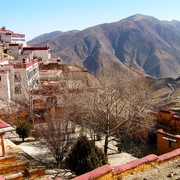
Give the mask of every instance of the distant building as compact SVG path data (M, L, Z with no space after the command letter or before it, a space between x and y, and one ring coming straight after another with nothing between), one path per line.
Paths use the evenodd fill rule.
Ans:
M20 55L22 51L22 44L11 44L13 43L9 44L9 48L5 50L5 54L6 53L11 56L12 56L16 59L18 60L18 58Z
M61 64L62 60L60 58L52 57L51 58L50 49L49 45L43 46L26 46L25 34L19 34L9 30L4 29L0 29L0 41L1 41L4 53L7 54L7 58L0 59L0 99L6 101L22 102L27 103L24 101L29 99L30 92L36 87L39 82L39 61L42 64L47 64L52 63ZM58 71L56 74L56 79L62 77L62 71ZM42 78L49 78L45 72ZM48 75L53 79L54 73L53 76L49 73ZM54 84L51 86L54 88Z
M34 47L34 46L27 47L23 47L23 45L21 44L15 44L11 43L11 45L10 43L8 49L5 50L5 52L9 55L13 56L15 59L20 60L24 59L29 58L31 59L36 58L40 61L44 62L51 61L51 59L50 48L47 46L37 47L39 46Z
M52 62L60 64L62 63L62 60L58 57L52 57L50 52L50 48L48 45L44 46L27 46L25 38L25 34L15 33L12 31L4 29L0 29L0 41L3 43L8 43L9 45L9 47L8 48L4 50L7 54L12 56L16 59L19 60L21 60L25 57L24 56L31 54L33 57L30 58L37 58L38 60L44 62L42 63L48 64Z
M171 110L165 109L161 110L156 114L156 119L158 128L163 129L168 132L176 131L176 132L180 133L180 114L177 113Z
M165 132L161 129L160 128L157 132L157 149L159 154L161 154L169 152L175 149L176 149L180 148L180 135L173 134Z
M49 61L51 57L50 50L51 49L47 46L49 45L42 47L35 46L25 47L23 49L23 55L25 52L25 54L27 53L34 52L34 56L39 59L43 61L44 62Z
M13 31L8 30L4 29L6 30L1 29L0 32L0 41L2 41L6 43L14 43L21 44L25 45L26 44L25 35L25 34L14 33Z
M180 114L177 113L173 111L166 109L164 109L157 112L153 114L156 116L157 128L158 128L157 133L157 150L159 154L166 153L175 149L180 148Z

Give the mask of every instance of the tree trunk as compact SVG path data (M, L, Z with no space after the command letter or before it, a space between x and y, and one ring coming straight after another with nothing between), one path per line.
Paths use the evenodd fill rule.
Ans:
M108 150L109 137L110 133L110 124L109 109L107 104L107 112L106 127L105 141L104 146L104 152L107 158Z
M123 141L119 141L118 144L118 152L122 153L120 152L122 152L124 146L125 140L121 140Z
M105 136L104 150L104 152L106 157L107 157L108 145L108 139L109 135L107 133Z

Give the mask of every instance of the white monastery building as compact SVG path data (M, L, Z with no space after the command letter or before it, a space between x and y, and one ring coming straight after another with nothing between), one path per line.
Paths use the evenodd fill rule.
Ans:
M6 43L16 43L25 45L26 44L25 35L26 34L23 34L15 33L9 30L3 29L5 30L1 29L0 30L0 41L2 41Z
M39 71L38 60L36 59L30 59L32 60L21 61L15 60L17 61L9 61L8 64L4 64L0 63L1 67L0 68L0 99L4 100L5 101L12 101L19 102L23 101L27 99L28 100L30 90L35 87L35 86L38 82L39 75Z
M34 57L35 57L42 60L44 62L46 62L50 60L51 56L50 51L50 47L49 49L48 45L47 45L43 47L32 46L34 47L24 47L23 49L23 53L27 53L34 52Z
M14 33L13 31L8 30L4 29L0 29L0 44L3 48L4 52L8 56L5 58L0 58L0 100L8 101L8 102L12 101L17 102L25 102L25 100L29 100L30 91L36 88L39 82L39 62L46 64L53 62L61 63L61 58L52 58L50 53L50 49L48 45L40 47L36 46L27 46L25 39L25 34ZM6 56L1 56L4 57Z
M27 99L28 99L30 90L36 87L38 83L39 77L39 61L44 62L50 62L51 60L50 49L48 46L40 47L35 46L35 47L32 46L28 47L26 46L25 35L23 34L19 34L11 32L13 31L8 30L4 30L0 29L0 42L2 46L4 44L8 45L6 49L4 49L4 53L8 54L9 55L14 58L4 58L0 59L0 99L6 101L22 102Z

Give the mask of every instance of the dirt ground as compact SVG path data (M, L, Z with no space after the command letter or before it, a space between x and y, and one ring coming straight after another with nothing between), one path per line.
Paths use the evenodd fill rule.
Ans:
M163 163L165 164L158 165L146 171L131 175L122 179L123 180L180 180L180 159L176 160L174 160L169 162Z
M32 139L26 139L26 142L21 143L21 139L16 138L16 144L17 144L16 148L13 149L18 152L20 148L21 149L27 153L33 159L35 159L37 165L38 164L45 164L47 168L46 173L47 173L47 177L51 177L52 178L56 176L56 177L60 177L64 179L71 179L72 175L72 174L69 170L59 169L55 169L52 162L54 161L55 162L50 151L48 150L46 146L42 146L39 141L35 141ZM133 174L127 177L125 177L121 180L180 180L180 159L172 161L171 161L154 167L146 171L137 173L138 174ZM109 160L109 164L112 166L117 166L133 160L138 158L133 157L131 154L125 153L119 153L111 155L110 154L108 158ZM8 146L13 146L10 142L8 139ZM100 146L102 146L101 145L100 141L98 145ZM14 137L13 140L15 140ZM112 146L114 146L113 143Z
M16 134L17 133L11 133L7 135L6 146L8 147L12 147L13 151L18 151L23 150L27 155L28 153L28 158L31 162L31 164L41 165L45 165L46 167L46 171L47 177L52 177L52 178L56 177L60 177L64 179L71 179L71 178L73 174L69 171L71 170L57 169L56 167L55 160L52 155L52 154L46 146L47 145L40 143L42 142L37 141L36 142L34 138L26 138L24 143ZM138 159L130 154L124 152L122 153L113 153L113 151L112 150L111 155L108 156L108 161L111 166L117 166L133 160ZM96 145L97 145L102 148L103 142L103 138L102 141L98 141ZM112 142L111 141L110 147L115 149L116 148L114 143ZM15 143L16 144L15 148L11 142L11 141Z
M54 161L53 157L52 157L50 152L49 151L46 147L42 148L42 144L41 147L38 141L33 141L35 142L25 142L18 145L21 149L30 155L39 162L50 162ZM136 159L138 158L134 157L130 154L124 152L122 153L118 153L110 155L108 157L109 164L112 166L117 166Z

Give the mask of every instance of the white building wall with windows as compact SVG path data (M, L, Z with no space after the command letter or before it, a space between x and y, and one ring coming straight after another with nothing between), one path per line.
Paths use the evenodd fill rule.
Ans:
M8 49L6 49L7 53L8 54L14 57L15 58L10 60L4 59L0 59L0 99L7 101L23 102L24 100L28 99L29 93L32 88L38 84L39 76L39 71L38 58L43 60L41 61L44 62L50 62L51 56L50 52L50 48L48 46L40 47L34 46L26 47L25 35L21 34L15 33L9 30L0 30L0 40L6 43L10 43Z
M1 41L5 42L6 43L22 44L24 45L22 46L26 46L26 42L25 35L23 34L9 33L5 33L1 34Z
M3 77L2 86L6 87L6 89L2 89L4 90L0 92L0 98L4 99L2 100L7 100L5 97L9 96L10 94L10 98L7 98L9 99L16 102L21 102L25 101L29 99L29 92L31 88L38 83L39 75L39 68L37 60L32 60L26 63L20 62L12 64L9 64L0 68L2 72L3 71L8 71L9 73L9 75L6 81L5 80L4 75ZM8 92L8 94L6 93L4 92ZM9 82L9 86L8 84Z
M27 100L28 102L29 96L29 92L35 85L38 81L39 75L39 69L38 64L37 62L30 65L29 66L29 67L14 69L14 75L12 81L12 87L13 95L12 99L17 102L19 101L19 102L23 100ZM31 63L31 62L32 61L28 62Z
M45 61L50 59L51 57L50 52L49 54L49 50L35 50L34 52L36 57L39 57L37 58L41 57L43 61L44 60Z
M24 34L13 34L15 33L11 34L11 43L25 44L26 43L25 36Z
M11 100L10 84L10 75L9 71L0 71L0 98L1 100L10 102Z
M47 61L51 58L50 49L48 46L40 47L35 47L31 46L33 47L24 47L23 50L23 54L34 52L34 57L42 59L42 61Z
M12 56L16 59L18 59L18 58L21 53L22 49L22 45L20 44L9 44L9 47L7 53L8 54Z
M5 42L6 43L11 43L11 36L10 35L2 34L1 35L1 41Z

